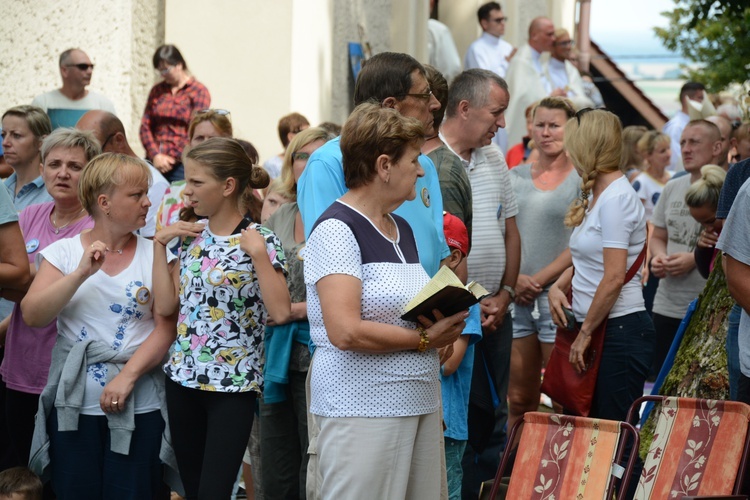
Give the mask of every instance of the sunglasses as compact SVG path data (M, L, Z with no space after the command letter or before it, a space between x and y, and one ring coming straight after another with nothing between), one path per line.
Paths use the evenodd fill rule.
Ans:
M201 115L203 114L212 113L216 115L229 117L231 114L231 112L225 109L212 109L208 108L208 109L199 110L195 112L195 116Z
M81 71L87 71L88 69L92 69L93 71L94 65L95 64L91 64L81 63L79 64L71 64L64 66L67 67L75 67Z
M296 152L292 154L292 159L296 161L297 160L307 161L309 158L311 154L306 152Z

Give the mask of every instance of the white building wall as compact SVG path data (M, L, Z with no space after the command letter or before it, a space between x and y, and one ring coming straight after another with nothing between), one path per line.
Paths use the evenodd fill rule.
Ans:
M78 47L85 51L95 65L90 88L104 94L115 103L117 113L125 125L132 145L138 147L137 128L148 91L156 77L150 64L163 24L163 2L152 0L74 0L63 2L52 0L13 0L2 2L3 14L0 18L0 108L1 112L15 105L30 104L34 96L62 86L58 61L60 53L69 48Z

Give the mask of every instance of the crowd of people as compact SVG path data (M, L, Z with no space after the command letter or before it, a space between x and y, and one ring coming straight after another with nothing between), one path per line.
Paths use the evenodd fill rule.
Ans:
M620 421L661 367L688 306L702 290L720 247L725 254L729 290L738 302L730 316L727 349L731 398L750 402L750 346L747 341L750 258L747 223L750 198L750 129L727 105L712 116L690 117L691 103L709 99L700 83L687 82L680 94L684 109L660 131L622 125L622 119L604 108L571 62L572 37L543 16L530 22L528 43L517 49L502 39L506 19L500 5L490 1L477 11L483 34L450 69L423 65L408 54L384 52L367 59L355 82L353 111L341 128L329 123L314 127L298 112L280 118L277 129L284 151L262 163L253 144L234 137L230 111L210 108L210 91L192 76L180 51L172 44L157 48L152 63L162 80L149 92L139 132L146 158L136 155L110 100L87 89L94 66L82 49L68 49L59 56L63 87L2 112L3 160L13 169L0 192L0 345L4 346L0 374L0 498L121 499L168 498L171 491L188 499L230 498L242 466L249 498L476 498L481 482L493 477L501 455L517 444L505 442L505 430L540 405L540 379L560 329L575 321L579 330L568 359L576 371L585 371L591 337L598 329L605 338L590 416ZM444 266L465 283L476 280L489 292L478 304L446 317L438 308L414 321L403 319L406 306ZM431 23L431 49L439 52L447 37L444 25ZM434 63L452 60L443 53Z

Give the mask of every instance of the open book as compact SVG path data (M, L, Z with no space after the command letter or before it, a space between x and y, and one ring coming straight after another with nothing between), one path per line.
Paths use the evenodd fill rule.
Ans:
M451 269L443 265L438 272L407 305L405 311L401 318L407 321L417 321L417 316L422 315L434 321L433 309L437 309L446 317L467 309L490 293L479 284L474 281L465 286Z

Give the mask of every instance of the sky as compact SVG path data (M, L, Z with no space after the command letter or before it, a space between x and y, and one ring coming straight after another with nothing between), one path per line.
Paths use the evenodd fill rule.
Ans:
M664 48L659 39L653 34L653 26L667 27L667 18L660 16L660 12L672 10L675 5L674 0L630 0L626 1L604 0L591 0L591 37L598 44L611 56L630 55L652 55L656 56L669 54L668 50Z

